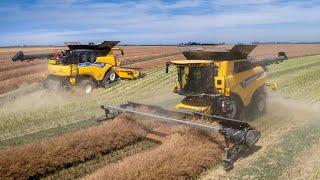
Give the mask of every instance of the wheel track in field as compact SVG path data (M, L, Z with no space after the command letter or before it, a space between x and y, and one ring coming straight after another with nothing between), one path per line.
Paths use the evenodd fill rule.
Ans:
M117 91L117 93L122 94L122 93L131 89L132 91L139 90L135 88L137 88L149 86L153 86L155 84L160 83L166 79L172 75L172 72L167 75L159 75L159 72L160 74L162 70L160 68L160 70L153 73L148 75L145 77L134 81L130 81L121 83L120 84L109 89L106 89L105 92L108 92ZM98 93L101 94L103 94L103 92Z
M132 96L136 96L140 94L144 94L144 93L134 92L135 93L129 92L128 93L128 89L141 87L140 91L142 91L155 90L164 86L168 86L168 82L173 82L171 81L175 80L174 73L172 72L167 76L169 77L163 76L157 74L161 72L161 68L158 69L158 70L151 74L153 76L147 79L148 82L136 81L139 84L135 85L134 86L135 83L128 82L123 84L123 86L115 86L109 89L101 91L99 90L96 95L95 93L92 97L94 99L86 99L83 104L86 104L85 108L81 109L79 104L75 104L77 108L77 111L71 111L74 112L79 112L79 113L84 110L92 111L92 110L95 112L99 110L93 110L94 107L99 103L105 102L108 100L101 100L104 98L113 97L110 95L105 95L116 91L118 92L114 93L119 96L123 95L124 97L122 98L126 99L127 95L128 97ZM255 121L254 124L255 124L262 127L264 126L268 126L269 128L265 128L262 132L268 135L267 138L262 140L262 142L267 142L271 139L275 139L276 137L272 135L273 130L272 132L273 127L281 126L282 125L280 119L278 119L273 116L269 116L264 118L260 121L271 119L279 124L274 123L272 128L271 129L270 126ZM115 102L119 100L113 100L109 102L112 103L117 103ZM290 82L290 86L294 86L295 84ZM60 118L58 117L53 117L52 120ZM254 160L254 156L249 159ZM58 112L63 112L63 110L59 110ZM67 106L73 106L71 105L64 105ZM150 92L145 92L145 93L149 93Z
M144 77L133 81L134 80L124 80L120 81L120 83L112 87L106 89L100 88L96 91L95 95L103 94L104 93L109 92L120 89L124 87L132 86L132 84L138 84L142 82L143 80L148 79L149 79L149 77L159 73L162 69L160 68L155 68L157 69L153 69L145 72L148 74Z
M0 63L1 67L0 68L0 72L5 71L7 71L19 69L23 70L25 68L30 66L34 66L40 64L45 64L44 62L40 62L36 61L38 62L21 63L17 63L17 64L12 63L6 64Z
M140 87L142 87L140 90L142 91L154 86L154 84L158 84L160 80L164 80L164 84L166 83L165 78L166 80L165 76L154 76L152 75L157 74L161 72L162 70L163 69L159 68L155 70L152 70L149 76L152 76L154 77L147 80L143 79L144 80L137 80L137 82L131 84L131 82L126 82L112 88L108 89L104 92L100 92L103 93L112 93L113 91L117 91L118 94L122 94L120 96L129 89L133 89L134 90ZM103 98L103 96L100 97ZM56 119L54 118L53 118L51 119ZM73 112L75 112L74 110ZM135 85L132 85L133 84ZM148 86L145 86L146 85Z
M42 64L36 64L38 65L30 66L27 67L22 69L12 69L14 70L0 72L0 82L5 80L14 79L17 77L23 76L31 74L40 73L38 72L43 72L46 68L46 66Z

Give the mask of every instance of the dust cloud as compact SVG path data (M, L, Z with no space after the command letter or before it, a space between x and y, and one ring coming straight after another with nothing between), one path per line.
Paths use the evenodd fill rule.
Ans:
M291 118L292 123L293 122L300 123L310 123L319 122L320 125L320 105L319 103L315 104L309 104L302 102L300 102L294 99L290 98L286 98L281 96L277 94L269 94L269 98L267 104L267 113L276 116Z
M29 110L36 109L46 107L52 107L71 102L73 100L80 97L71 92L68 92L65 88L61 87L54 88L54 89L50 87L52 85L56 86L56 84L49 84L50 86L48 87L44 87L43 83L33 83L32 85L26 86L21 87L18 89L8 93L0 96L0 109L5 108L11 108L15 111Z

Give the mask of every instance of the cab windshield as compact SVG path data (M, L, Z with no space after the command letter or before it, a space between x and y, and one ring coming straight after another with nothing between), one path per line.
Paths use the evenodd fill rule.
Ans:
M189 66L184 66L178 67L178 78L180 86L180 94L196 94L209 93L213 91L213 67L214 66L211 65L207 66L193 66L195 67Z
M67 64L73 64L84 63L88 62L93 63L96 61L96 58L101 56L106 55L104 51L87 49L76 49L72 50L65 50L67 51L63 52L62 63Z

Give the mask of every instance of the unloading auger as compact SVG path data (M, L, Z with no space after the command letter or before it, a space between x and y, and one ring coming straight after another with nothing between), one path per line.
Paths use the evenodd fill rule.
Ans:
M128 102L127 104L120 105L120 107L113 106L109 105L102 105L101 107L105 112L107 119L112 119L120 114L124 114L150 118L151 120L155 120L166 123L177 124L183 125L191 128L195 128L206 131L210 131L221 135L225 138L226 146L224 158L223 160L224 164L224 169L228 171L233 168L234 163L241 151L248 149L254 146L256 142L260 139L261 133L248 123L239 120L222 117L220 116L203 114L198 112L187 112L175 110L170 110L157 106L148 105L137 103L132 102ZM217 122L218 126L213 126L197 123L190 120L195 118L208 121L213 121ZM137 109L141 109L146 108L154 113L153 114L140 111Z

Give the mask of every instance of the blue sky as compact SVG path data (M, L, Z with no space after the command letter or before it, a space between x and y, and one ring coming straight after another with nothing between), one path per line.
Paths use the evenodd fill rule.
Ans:
M37 44L50 44L59 45L66 41L97 42L105 40L119 40L127 44L173 44L190 41L209 42L245 43L255 41L278 41L305 42L320 41L320 0L311 0L307 1L297 0L290 1L286 0L248 0L244 1L238 0L187 0L183 1L157 0L124 1L82 0L20 0L15 1L7 0L0 0L0 46L10 45Z

